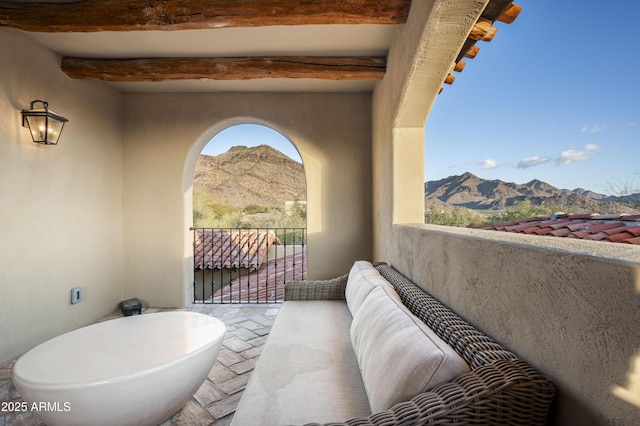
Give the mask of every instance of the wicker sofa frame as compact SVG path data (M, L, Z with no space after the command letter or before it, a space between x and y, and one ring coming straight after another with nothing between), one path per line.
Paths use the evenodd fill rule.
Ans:
M450 382L418 395L409 401L400 403L386 411L375 413L366 418L347 419L344 423L329 423L325 425L377 426L438 424L475 425L544 425L555 393L555 386L535 369L464 320L387 264L376 264L376 268L395 288L405 306L433 330L459 354L470 365L471 371ZM348 274L335 279L323 281L300 281L290 282L285 285L285 300L344 300Z

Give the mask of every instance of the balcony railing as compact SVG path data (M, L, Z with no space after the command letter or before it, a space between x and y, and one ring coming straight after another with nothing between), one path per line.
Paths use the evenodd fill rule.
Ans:
M228 228L192 228L193 236L194 303L275 303L284 300L284 283L288 281L306 279L306 228L270 228L250 229Z

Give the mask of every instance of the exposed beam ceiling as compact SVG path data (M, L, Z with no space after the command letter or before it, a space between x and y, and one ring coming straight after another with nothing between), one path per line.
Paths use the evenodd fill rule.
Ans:
M0 0L0 25L31 32L33 37L62 55L61 70L73 78L102 80L122 88L127 86L142 91L140 83L162 90L183 90L180 81L209 90L213 84L222 90L243 81L247 87L273 90L275 80L285 81L294 91L314 80L322 83L323 90L370 90L374 81L383 78L386 71L386 54L394 39L392 29L406 23L412 0L62 0L14 0L10 2ZM475 43L491 41L498 31L493 22L512 23L522 10L510 0L490 0L460 51L444 83L451 84L456 80L452 72L461 72L466 64L461 58L473 58L479 50ZM247 86L247 80L255 81Z
M119 31L177 30L286 25L358 24L400 24L406 22L412 0L307 0L303 1L283 0L147 0L88 0L81 2L52 4L0 2L0 26L7 26L33 32L86 32Z
M156 31L177 32L185 30L201 30L202 43L210 43L207 31L232 28L259 27L301 28L307 26L348 26L356 28L402 24L406 22L412 0L165 0L90 0L79 2L54 0L50 3L16 2L0 2L0 26L7 26L35 33L79 33L87 36L91 33L150 33ZM361 56L347 53L343 56L308 53L299 55L287 53L285 49L282 53L245 56L211 54L206 57L182 57L187 55L155 55L132 57L62 57L61 70L73 78L93 79L111 82L163 82L179 80L214 81L262 79L319 79L323 80L370 81L382 79L386 70L386 58L365 53ZM225 45L233 41L226 38Z
M382 57L280 57L192 58L167 58L114 60L71 58L62 58L61 70L73 78L95 79L112 82L138 82L180 80L244 80L270 78L309 78L331 80L381 80L384 76L386 65L386 58Z

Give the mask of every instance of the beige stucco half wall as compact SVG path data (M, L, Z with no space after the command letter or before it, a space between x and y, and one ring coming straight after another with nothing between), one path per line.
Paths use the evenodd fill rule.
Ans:
M551 425L637 425L640 418L640 277L640 250L636 247L620 244L543 237L422 225L398 225L393 227L393 238L386 259L444 303L545 373L555 384L558 391L551 417Z
M370 151L371 129L371 93L226 93L192 94L127 94L124 98L124 210L125 274L127 297L141 297L152 306L183 306L191 301L192 282L191 189L196 158L204 145L218 132L234 124L255 123L268 126L280 132L294 144L300 153L305 169L308 199L308 277L314 279L330 278L345 273L356 259L371 257L371 160Z

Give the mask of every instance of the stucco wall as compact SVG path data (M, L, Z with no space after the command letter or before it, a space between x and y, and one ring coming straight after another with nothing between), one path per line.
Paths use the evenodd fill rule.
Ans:
M424 127L426 119L446 76L451 70L457 55L488 0L463 0L441 1L429 1L413 2L407 22L389 53L385 78L374 88L372 109L373 113L372 158L373 162L373 189L374 259L384 260L391 235L391 225L395 223L422 223L424 219Z
M340 94L270 93L203 93L197 94L125 94L124 144L125 274L127 297L140 297L153 306L183 306L191 301L192 266L191 261L191 188L196 158L204 145L218 132L231 125L243 123L254 123L266 125L280 132L298 148L305 168L308 199L308 277L312 279L329 278L346 273L355 259L371 257L371 160L370 151L371 129L371 93Z
M16 356L47 339L66 331L85 325L114 310L123 293L121 167L120 95L102 85L71 80L59 71L60 58L18 31L0 28L0 363ZM28 128L21 127L21 109L29 109L31 100L47 100L51 108L69 119L57 146L43 146L32 143ZM75 305L70 304L71 287L83 287L84 301Z
M375 87L373 101L373 194L374 260L388 262L462 316L548 375L558 387L558 395L551 414L550 425L637 425L640 418L640 254L639 248L613 244L517 235L410 224L423 222L423 177L416 159L423 157L421 130L430 108L459 48L485 1L425 1L412 4L409 20L389 55L386 78Z
M558 393L551 418L551 425L637 425L640 418L640 267L640 249L621 244L570 240L548 237L514 235L489 231L477 231L425 225L419 226L394 226L391 249L387 253L387 261L466 319L544 372L557 385Z

